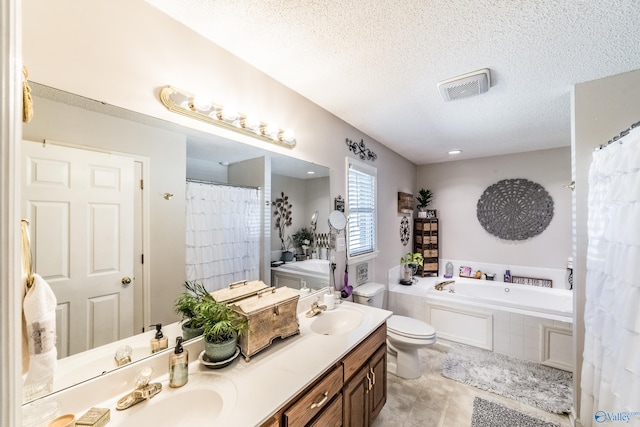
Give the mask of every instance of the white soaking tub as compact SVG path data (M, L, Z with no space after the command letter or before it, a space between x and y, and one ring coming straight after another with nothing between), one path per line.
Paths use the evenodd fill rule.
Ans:
M573 370L572 324L573 320L573 293L569 290L537 287L533 286L456 277L450 279L438 278L420 278L416 283L408 287L390 282L388 308L398 314L413 317L425 321L434 327L438 338L470 345L567 370ZM453 284L446 285L442 291L436 290L434 286L447 280L454 280Z

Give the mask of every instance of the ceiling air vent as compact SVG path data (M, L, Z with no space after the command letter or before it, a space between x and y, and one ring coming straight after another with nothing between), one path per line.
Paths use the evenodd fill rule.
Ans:
M444 101L450 101L469 97L481 94L487 92L490 86L490 70L486 68L438 82L437 86Z

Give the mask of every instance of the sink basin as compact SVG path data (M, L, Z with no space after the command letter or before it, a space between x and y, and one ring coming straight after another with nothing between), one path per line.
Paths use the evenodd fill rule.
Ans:
M332 311L326 311L316 316L312 322L310 327L313 332L323 335L334 335L345 334L355 329L361 325L364 319L364 314L360 311L343 307L339 307Z
M193 374L189 378L189 382L181 388L175 389L169 388L164 382L162 391L156 396L146 402L142 402L118 414L123 416L117 425L125 427L131 426L154 425L180 426L185 425L211 425L218 422L222 423L234 410L237 398L237 391L234 384L225 378Z
M123 420L120 426L165 425L208 425L220 415L224 406L224 399L217 391L210 389L198 388L183 391L161 399L162 394L170 390L163 389L159 396L153 398L148 402L143 402L136 405L140 410Z

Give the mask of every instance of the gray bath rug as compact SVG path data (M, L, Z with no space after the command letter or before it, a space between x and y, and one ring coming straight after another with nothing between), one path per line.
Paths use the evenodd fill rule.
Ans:
M442 370L442 375L448 378L486 390L527 404L554 413L566 414L570 412L573 398L572 373L473 347L458 344L454 344L449 351Z
M558 424L541 420L513 409L508 408L500 404L477 397L474 400L471 427L560 427Z

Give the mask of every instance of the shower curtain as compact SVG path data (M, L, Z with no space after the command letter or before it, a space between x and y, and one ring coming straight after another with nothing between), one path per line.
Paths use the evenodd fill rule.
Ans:
M187 182L186 191L187 228L186 233L186 280L201 282L210 291L226 287L234 281L259 279L260 244L260 215L259 192L258 188L247 188Z
M588 213L588 240L585 319L585 340L581 387L581 420L585 426L596 426L602 423L609 423L640 427L640 127L636 127L619 140L594 152L589 174Z

